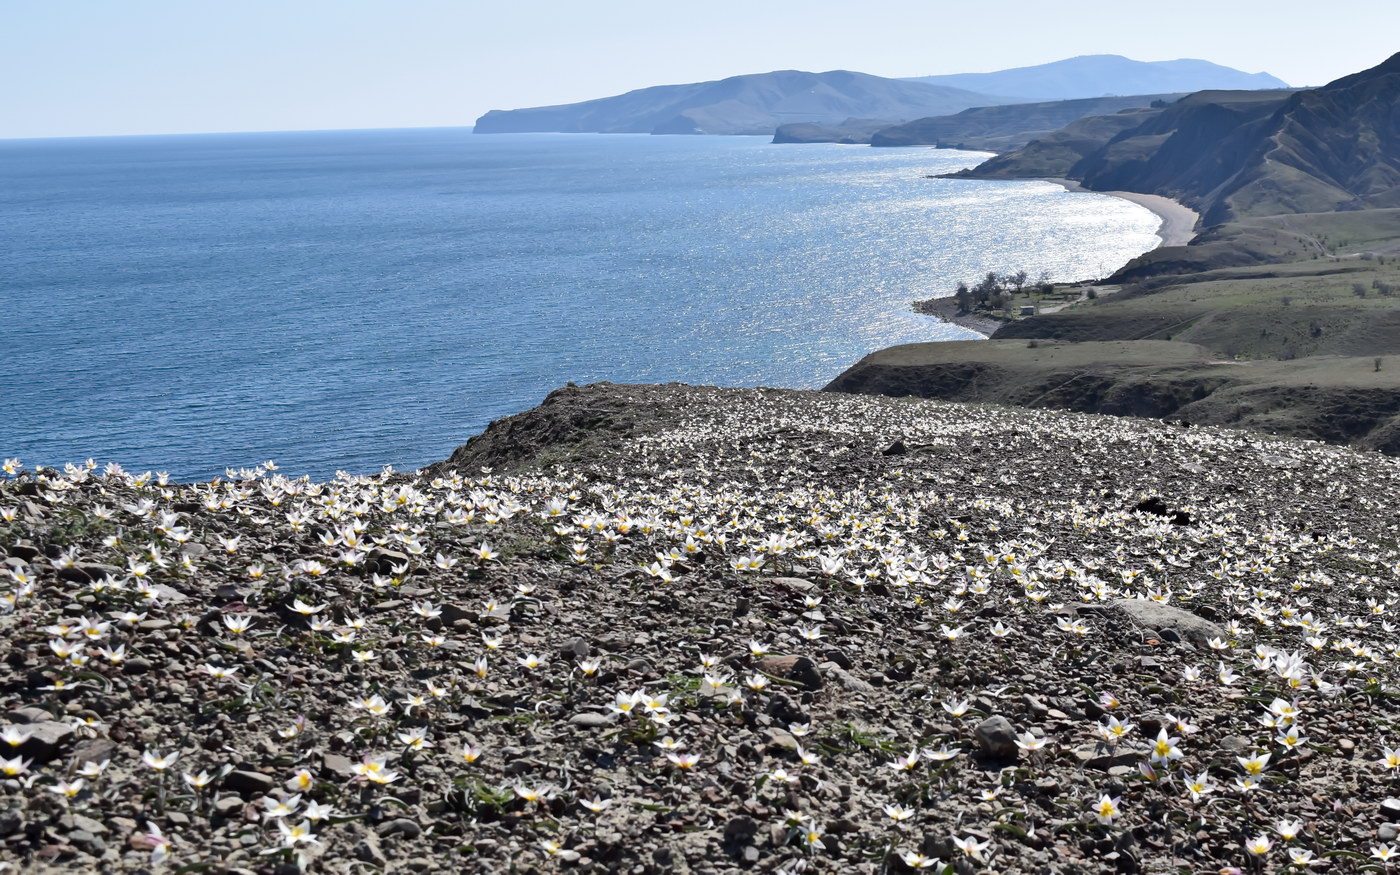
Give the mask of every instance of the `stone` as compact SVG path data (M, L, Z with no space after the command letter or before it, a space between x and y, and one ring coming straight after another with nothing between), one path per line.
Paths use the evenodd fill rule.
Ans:
M1400 824L1396 823L1384 823L1378 828L1377 837L1381 842L1394 842L1400 835Z
M323 758L323 765L326 770L341 777L347 778L355 776L354 764L348 757L334 753L326 753Z
M32 562L41 555L41 551L31 543L23 542L18 542L8 547L8 552L10 556L18 558L27 562Z
M387 861L383 854L377 835L373 833L366 833L361 841L356 844L354 851L354 855L357 860L382 868L387 867Z
M159 602L163 604L178 603L188 601L190 597L168 585L164 584L157 584L151 588L157 593ZM140 624L143 629L147 629L147 623L153 621L145 621ZM167 621L167 628L170 624Z
M853 662L841 650L832 649L824 652L825 659L829 662L834 663L842 669L850 671L853 667Z
M41 720L24 726L22 730L30 735L19 747L18 752L20 756L41 761L47 761L57 755L61 747L73 737L75 731L71 725L51 720Z
M1169 511L1168 507L1164 500L1158 496L1152 496L1136 504L1134 510L1139 512L1162 516L1168 515Z
M75 813L63 819L73 828L84 831L96 836L104 835L108 833L107 827L95 819L79 813Z
M375 547L369 551L366 557L365 566L370 573L377 573L387 575L391 573L394 567L403 567L410 564L410 559L408 555L401 552L380 547Z
M1226 638L1226 633L1220 626L1195 614L1180 608L1146 599L1118 599L1097 608L1107 615L1127 622L1130 626L1158 634L1170 630L1192 644L1204 648L1211 638Z
M989 755L1000 760L1015 759L1019 752L1015 742L1016 734L1013 724L1003 716L993 715L980 722L974 730L974 735L980 747Z
M816 588L816 584L801 578L789 577L776 577L766 580L767 584L773 585L800 592L808 592Z
M786 730L775 727L770 727L765 730L770 746L774 746L786 750L795 750L799 747L799 743L796 737Z
M1380 806L1382 814L1390 821L1400 820L1400 799L1393 797L1389 797L1384 800Z
M1149 738L1155 738L1162 729L1167 729L1169 735L1175 734L1171 731L1175 724L1167 715L1160 712L1152 712L1142 716L1138 724L1142 734Z
M379 836L384 837L398 835L410 839L416 838L422 833L422 828L416 821L406 818L398 818L380 823L375 830Z
M8 712L7 718L10 722L18 724L28 724L52 720L54 715L45 709L34 706L25 706Z
M276 783L273 777L257 772L237 770L229 773L223 780L222 785L224 789L239 793L254 795L265 795L273 790Z
M1249 739L1242 736L1232 735L1221 739L1218 744L1218 749L1225 754L1235 756L1247 753L1253 750L1253 744Z
M590 729L601 729L615 724L617 720L617 715L610 713L588 712L581 712L570 717L568 722L572 725Z
M235 818L242 809L244 804L241 798L235 795L224 795L217 799L214 804L215 811L226 818Z
M876 690L872 684L853 675L833 662L823 663L822 669L826 676L832 679L842 687L852 692L864 694L873 694Z
M450 626L464 620L469 620L474 621L478 614L478 612L449 602L442 605L442 612L440 615L442 622Z
M1151 752L1148 745L1134 742L1130 743L1124 742L1111 749L1102 744L1086 744L1074 748L1073 754L1080 764L1082 768L1108 772L1117 767L1134 767Z
M759 670L769 675L797 682L805 690L814 692L823 688L823 680L813 661L805 656L781 656L773 655L764 657L757 662Z
M86 571L76 565L72 565L59 568L56 573L59 578L68 582L81 583L90 583L93 579Z
M589 655L590 651L590 647L587 641L580 637L574 637L569 639L560 645L558 652L561 658L579 660L586 659Z
M764 712L778 722L785 725L809 722L808 716L784 694L780 692L774 692L769 699Z

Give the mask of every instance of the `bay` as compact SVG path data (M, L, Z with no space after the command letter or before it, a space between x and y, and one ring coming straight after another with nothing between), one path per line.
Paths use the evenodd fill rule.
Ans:
M1049 183L927 179L978 162L985 154L942 150L769 144L765 138L566 135L473 135L466 128L7 141L0 147L0 453L43 465L94 458L195 480L271 458L292 475L416 467L440 459L494 418L527 409L565 381L666 382L817 388L870 351L895 343L972 338L972 333L911 312L908 305L993 270L1048 271L1061 281L1099 276L1155 245L1156 218L1141 207L1108 196L1068 193Z

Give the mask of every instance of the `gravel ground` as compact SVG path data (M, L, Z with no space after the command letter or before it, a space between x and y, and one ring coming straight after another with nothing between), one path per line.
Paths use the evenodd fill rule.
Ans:
M497 423L434 469L309 483L263 467L189 485L96 463L30 472L13 460L0 484L0 632L7 646L0 684L0 857L16 871L218 871L1019 872L1383 871L1400 832L1396 671L1397 461L1377 455L1233 432L1082 415L800 392L605 385L559 390L537 409Z

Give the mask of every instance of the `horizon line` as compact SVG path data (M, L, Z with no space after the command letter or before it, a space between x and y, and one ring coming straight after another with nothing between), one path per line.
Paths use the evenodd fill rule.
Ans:
M474 130L475 125L416 125L372 127L317 128L226 130L108 134L94 134L0 137L0 143L48 140L106 139L125 138L234 135L245 134L312 133L355 132L409 130L452 130L457 129Z

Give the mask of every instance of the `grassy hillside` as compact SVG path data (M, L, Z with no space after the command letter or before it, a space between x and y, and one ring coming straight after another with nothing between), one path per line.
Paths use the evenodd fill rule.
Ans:
M1400 356L1373 358L1318 356L1288 361L1221 359L1206 346L1186 339L1211 339L1204 329L1194 336L1191 331L1157 333L1183 338L1175 342L1149 339L1081 341L1005 339L1000 331L993 340L903 345L873 353L842 374L825 389L833 392L892 395L1063 409L1112 415L1162 418L1196 424L1225 425L1349 445L1400 456ZM1178 327L1208 321L1210 316L1176 310ZM1133 315L1120 324L1142 325L1141 316ZM1105 320L1085 323L1103 329Z
M1108 280L1123 290L1080 302L1070 309L1008 324L996 336L1077 340L1175 339L1200 344L1219 357L1235 359L1292 359L1318 355L1366 357L1400 355L1400 209L1251 218L1208 230L1189 246L1158 249L1136 260Z

